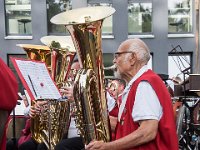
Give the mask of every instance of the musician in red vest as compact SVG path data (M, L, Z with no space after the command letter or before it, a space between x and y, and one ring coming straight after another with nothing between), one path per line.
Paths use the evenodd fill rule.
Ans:
M5 64L1 58L0 59L0 148L1 150L5 150L6 138L6 126L8 119L9 116L12 110L16 106L18 95L17 97L18 87L17 81L14 75L7 65Z
M148 47L142 40L138 39L130 39L125 41L120 45L113 61L117 68L117 73L128 83L122 95L122 102L119 109L117 127L116 136L116 140L111 142L104 143L103 141L93 141L86 146L86 150L91 150L95 149L104 150L111 150L109 149L118 150L126 149L131 150L178 150L178 139L177 139L175 123L173 114L172 103L170 97L170 95L163 82L158 75L148 68L147 64L150 58L150 52Z
M119 105L120 107L121 101L122 93L125 87L125 82L123 80L119 79L114 79L112 80L111 80L108 88L107 89L107 100L109 115L111 127L112 135L112 141L116 139L116 128L117 118L119 110Z

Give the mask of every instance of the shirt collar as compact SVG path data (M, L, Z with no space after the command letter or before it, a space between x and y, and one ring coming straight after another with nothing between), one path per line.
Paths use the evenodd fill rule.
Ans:
M144 73L148 70L148 69L147 65L144 65L136 74L130 81L124 90L123 94L127 93L127 90L128 92L130 88L134 82L136 80Z

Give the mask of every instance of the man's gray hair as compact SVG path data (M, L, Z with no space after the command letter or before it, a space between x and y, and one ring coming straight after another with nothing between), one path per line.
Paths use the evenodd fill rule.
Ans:
M129 39L125 41L129 45L128 47L128 51L132 51L136 53L138 60L145 63L146 64L150 59L150 51L147 45L140 39Z

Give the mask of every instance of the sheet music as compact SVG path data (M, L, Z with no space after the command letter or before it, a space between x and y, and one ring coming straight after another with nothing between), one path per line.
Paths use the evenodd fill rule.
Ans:
M61 94L60 93L50 76L46 66L45 63L31 61L23 60L15 60L18 67L29 88L31 92L35 99L57 99L61 98Z

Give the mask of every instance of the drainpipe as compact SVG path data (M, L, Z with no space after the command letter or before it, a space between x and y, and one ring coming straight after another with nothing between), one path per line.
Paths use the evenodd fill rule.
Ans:
M200 62L199 57L200 59L199 46L199 0L195 0L195 4L196 16L196 31L195 36L196 50L195 52L196 60L194 71L194 73L199 74L200 72Z

